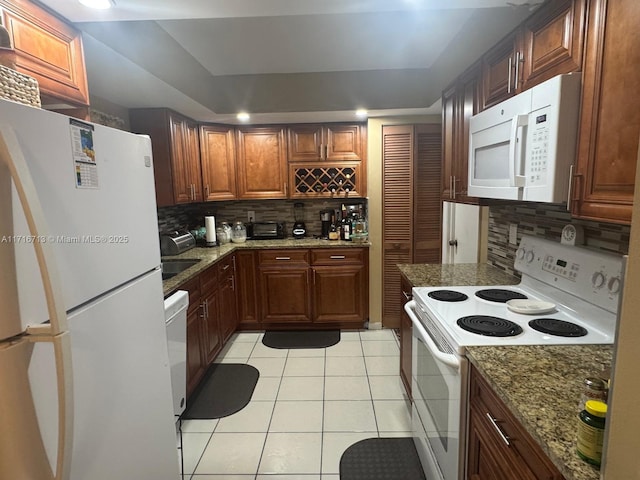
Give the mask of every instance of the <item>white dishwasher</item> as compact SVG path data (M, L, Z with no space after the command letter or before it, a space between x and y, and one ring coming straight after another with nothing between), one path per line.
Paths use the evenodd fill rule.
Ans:
M177 420L185 409L186 389L186 318L189 301L188 292L179 290L164 300L164 306L167 338L171 377L171 382L173 397L174 414Z

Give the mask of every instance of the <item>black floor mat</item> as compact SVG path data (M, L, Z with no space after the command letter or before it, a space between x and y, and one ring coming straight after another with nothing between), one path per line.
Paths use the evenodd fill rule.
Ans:
M222 364L214 364L210 367L200 385L189 400L186 411L182 415L182 419L214 419L228 416L239 411L249 403L259 377L259 372L254 366L243 364Z
M311 348L324 348L332 346L336 344L340 341L340 330L321 330L317 331L266 331L262 339L263 344L271 348L284 349Z
M360 441L347 448L340 459L340 480L426 480L414 443L412 438L373 438Z

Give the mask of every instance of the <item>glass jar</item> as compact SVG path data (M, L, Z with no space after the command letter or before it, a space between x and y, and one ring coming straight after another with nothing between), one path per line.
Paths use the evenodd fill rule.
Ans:
M244 243L247 238L247 231L245 226L242 222L238 221L234 223L232 228L231 241L235 243Z
M588 377L584 379L582 392L580 401L578 411L582 411L585 407L586 402L589 400L599 400L606 403L607 395L607 386L602 379L595 377Z

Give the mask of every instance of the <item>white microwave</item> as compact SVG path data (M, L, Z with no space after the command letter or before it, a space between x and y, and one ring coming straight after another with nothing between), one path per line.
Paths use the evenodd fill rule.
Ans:
M574 163L579 115L581 73L559 75L478 114L470 119L468 178L468 195L477 197L555 203L567 202L571 167Z

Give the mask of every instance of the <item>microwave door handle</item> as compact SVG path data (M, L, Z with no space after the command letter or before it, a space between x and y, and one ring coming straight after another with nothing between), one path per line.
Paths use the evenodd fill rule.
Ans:
M404 309L412 321L412 327L417 331L419 336L434 357L439 361L451 367L459 370L460 366L460 362L457 356L453 354L448 354L441 351L436 345L413 311L416 304L415 300L411 300L404 305Z
M523 165L522 156L522 147L523 141L521 137L519 142L518 132L528 125L528 115L515 115L512 120L510 140L509 163L510 186L515 187L524 187L526 184L526 177L523 173L522 169Z

